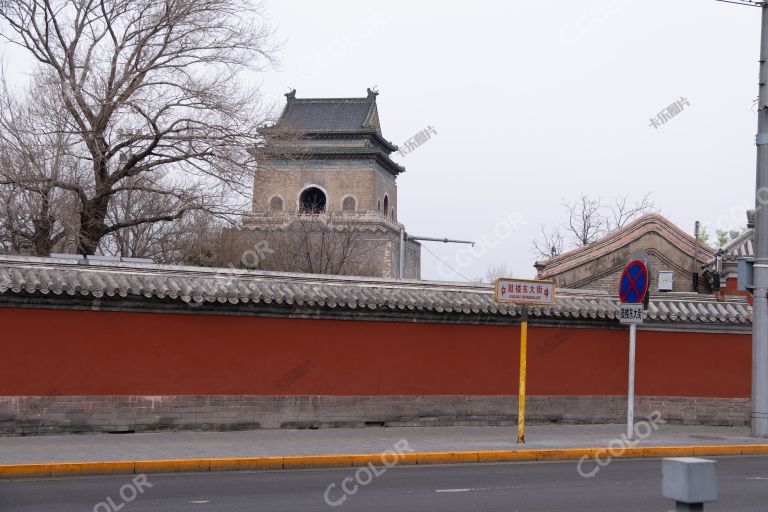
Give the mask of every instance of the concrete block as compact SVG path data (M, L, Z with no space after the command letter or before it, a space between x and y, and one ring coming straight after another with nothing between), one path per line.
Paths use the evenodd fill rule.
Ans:
M662 491L664 497L683 503L704 503L713 502L718 500L716 469L716 462L709 460L691 457L684 457L680 458L667 458L662 461Z

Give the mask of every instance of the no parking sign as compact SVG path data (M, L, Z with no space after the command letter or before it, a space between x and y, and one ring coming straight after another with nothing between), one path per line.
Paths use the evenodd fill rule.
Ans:
M627 436L632 439L634 428L635 366L636 338L637 325L643 321L645 307L644 303L647 297L650 281L647 266L642 260L636 259L627 264L622 274L619 282L620 314L620 322L630 324L629 356L628 403L627 424Z
M626 266L621 276L619 288L619 297L622 303L627 304L643 304L649 288L649 276L647 268L644 262L640 260L634 260Z

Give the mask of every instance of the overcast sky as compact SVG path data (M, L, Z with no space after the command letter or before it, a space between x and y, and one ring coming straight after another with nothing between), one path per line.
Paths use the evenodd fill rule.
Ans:
M637 199L649 191L663 214L691 233L695 220L701 220L711 232L745 225L744 210L753 195L756 116L752 104L757 94L760 10L709 0L632 0L424 2L403 1L369 2L332 0L323 2L269 1L269 13L286 41L279 70L263 76L265 92L281 101L281 94L294 86L299 97L362 96L370 85L380 88L378 102L384 136L399 145L430 124L438 134L407 157L394 156L407 170L399 180L399 217L411 234L482 241L472 253L462 246L427 243L429 248L468 279L482 276L488 266L505 263L516 276L533 276L531 244L542 224L553 225L565 219L561 202L583 193L608 200L628 193ZM422 255L423 278L462 280L425 250ZM689 103L681 113L654 130L649 119L682 97Z
M608 200L627 194L637 199L649 191L662 214L690 232L698 219L713 233L718 228L738 228L745 224L744 211L753 196L756 116L753 109L757 88L760 10L709 0L633 0L422 2L394 0L386 2L269 0L265 6L284 43L279 68L259 76L267 99L281 106L288 88L296 88L298 97L364 96L367 87L379 87L378 105L384 136L399 145L429 125L438 132L432 139L405 157L394 156L407 170L399 179L399 219L411 234L479 241L473 253L462 246L426 243L422 256L422 278L459 280L482 277L489 266L505 263L515 276L534 276L532 242L542 225L553 225L565 220L561 202L583 193ZM654 130L650 119L682 97L688 103L682 112ZM440 264L426 249L434 252L461 275Z

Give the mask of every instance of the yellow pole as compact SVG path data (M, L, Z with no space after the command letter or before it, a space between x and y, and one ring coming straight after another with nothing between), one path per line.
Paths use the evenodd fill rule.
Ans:
M525 444L525 410L526 388L527 354L527 339L528 317L527 307L523 306L522 311L522 315L520 339L520 359L519 382L518 413L518 444Z

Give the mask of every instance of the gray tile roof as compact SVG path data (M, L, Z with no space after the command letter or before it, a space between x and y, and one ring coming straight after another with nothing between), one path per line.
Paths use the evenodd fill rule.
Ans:
M338 132L368 130L378 131L378 127L374 119L375 115L375 94L370 94L365 98L299 99L289 96L286 106L277 124L281 129L312 132Z
M736 259L742 257L754 257L754 249L753 245L754 239L754 229L749 228L740 234L721 248L721 251L723 258L730 259Z
M442 313L449 314L518 316L519 307L494 303L492 284L453 283L314 275L99 261L90 262L44 258L0 256L0 296L23 292L39 295L139 298L168 298L187 303L256 304L276 304L357 310ZM745 301L735 299L720 303L708 295L669 294L652 300L648 314L650 321L716 324L748 324L751 320L751 308ZM578 290L558 290L558 304L553 307L534 307L532 316L567 319L616 320L618 311L617 299L601 292Z

